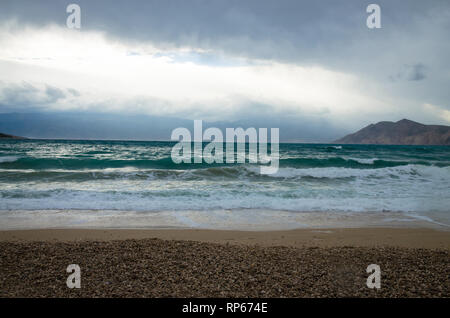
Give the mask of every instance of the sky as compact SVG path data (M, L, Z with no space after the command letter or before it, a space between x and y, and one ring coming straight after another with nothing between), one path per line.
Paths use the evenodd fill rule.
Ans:
M289 141L322 141L335 139L375 122L386 120L395 121L406 118L428 124L450 124L450 2L446 0L417 1L295 0L172 0L85 1L1 0L0 5L0 113L81 113L85 116L103 114L119 116L143 116L206 121L264 127L279 127L282 138ZM81 7L81 29L68 29L66 8L73 2ZM377 3L381 10L381 28L368 29L366 8L371 3Z

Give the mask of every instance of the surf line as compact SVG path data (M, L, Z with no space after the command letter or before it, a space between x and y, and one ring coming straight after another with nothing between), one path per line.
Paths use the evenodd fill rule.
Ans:
M279 128L270 128L270 154L268 154L268 147L267 128L258 128L258 132L253 126L245 130L241 127L237 128L226 128L226 158L225 163L229 164L238 163L245 163L248 156L248 163L260 164L260 174L273 174L278 171L279 163ZM192 163L193 156L193 163L218 163L222 164L224 159L223 152L223 133L219 128L213 127L207 128L203 133L203 124L202 120L194 120L194 147L192 155L192 140L191 133L187 128L179 127L173 130L171 136L171 141L180 141L172 147L171 156L174 163ZM247 137L249 151L247 156L246 151L246 143ZM203 149L203 141L211 141L206 145ZM236 159L235 156L235 143L236 145Z

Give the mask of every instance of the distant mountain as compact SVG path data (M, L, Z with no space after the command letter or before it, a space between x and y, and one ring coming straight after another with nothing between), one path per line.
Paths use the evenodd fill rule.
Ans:
M397 122L384 121L376 124L372 124L356 132L335 141L335 143L350 144L384 144L407 145L450 145L450 126L438 125L426 125L406 119L403 119Z
M0 139L27 139L24 137L17 136L5 134L4 133L0 133Z
M135 114L105 113L77 112L38 112L36 113L0 113L0 131L19 136L25 136L35 139L77 139L130 140L152 140L157 141L170 140L173 129L180 127L185 127L193 132L193 120L182 118ZM306 119L300 122L297 118L274 118L269 121L263 117L253 117L240 120L226 121L203 121L203 130L212 127L217 127L225 134L226 128L249 127L261 128L283 127L280 130L280 142L328 142L334 136L344 135L344 129L334 126L324 119Z
M20 136L26 136L35 139L99 139L122 140L169 140L170 138L172 129L179 127L188 127L193 125L193 122L188 120L178 120L169 118L132 115L102 114L98 113L90 114L78 113L7 113L0 114L0 130L12 134Z

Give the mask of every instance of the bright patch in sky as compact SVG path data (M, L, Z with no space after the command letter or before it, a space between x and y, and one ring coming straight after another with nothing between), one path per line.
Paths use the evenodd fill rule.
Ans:
M357 116L362 108L367 112L376 114L389 108L389 100L379 93L373 84L363 81L355 75L334 71L319 65L298 65L271 61L218 56L217 60L228 63L202 62L202 56L211 57L216 53L188 47L174 50L165 50L146 44L113 40L98 32L77 31L55 26L36 29L19 29L3 26L0 30L0 62L4 71L0 75L3 85L18 85L26 83L43 90L48 86L75 92L46 105L50 109L86 109L98 111L135 111L149 114L181 116L192 119L199 118L214 120L234 119L243 113L275 112L291 116L316 115L334 118L338 123L342 117Z

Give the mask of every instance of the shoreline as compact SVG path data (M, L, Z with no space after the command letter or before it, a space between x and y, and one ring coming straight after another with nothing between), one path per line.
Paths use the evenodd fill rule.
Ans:
M426 228L364 227L359 228L338 228L304 229L264 231L218 230L196 229L68 229L36 229L14 230L0 230L0 242L32 242L36 241L55 242L104 241L155 239L182 241L192 241L210 243L258 246L265 247L281 246L302 248L307 247L392 247L409 248L450 249L450 231Z
M105 209L99 210L90 210L56 209L44 210L35 209L31 210L0 210L0 230L75 229L109 230L118 229L141 230L198 230L239 231L264 232L298 230L312 230L356 228L375 228L434 229L450 232L450 218L445 214L434 212L429 212L424 215L398 211L368 212L347 212L325 211L319 212L252 209L218 210L181 210L176 212L166 210L154 211L114 210Z

